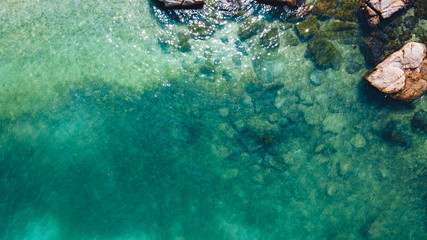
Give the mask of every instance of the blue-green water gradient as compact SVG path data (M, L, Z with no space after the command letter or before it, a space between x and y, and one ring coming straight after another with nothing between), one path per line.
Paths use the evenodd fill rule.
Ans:
M422 98L411 104L396 102L369 87L361 77L369 70L359 49L361 34L359 30L353 38L330 37L341 56L338 64L326 69L318 69L307 55L307 42L297 35L292 21L284 21L288 13L274 14L269 6L250 5L234 18L207 5L200 17L196 11L165 12L149 1L1 0L0 8L0 238L13 240L92 239L426 239L427 147L426 131L414 119L415 114L427 110L426 98ZM278 27L280 46L268 51L260 45L258 36L243 41L238 37L239 26L250 14L263 23L265 29ZM193 39L188 26L199 18L213 22L216 31L206 39ZM328 29L335 19L321 20L321 29Z

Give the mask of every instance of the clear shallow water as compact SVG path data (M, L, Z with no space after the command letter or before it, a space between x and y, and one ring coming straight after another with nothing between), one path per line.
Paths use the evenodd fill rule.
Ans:
M306 55L307 42L290 43L288 35L295 34L293 25L282 21L285 16L272 14L269 8L249 7L247 14L256 14L267 27L280 28L280 47L274 51L267 51L259 46L258 37L241 42L237 35L239 24L246 16L232 20L227 16L211 16L209 8L201 16L218 24L213 36L205 40L189 39L190 51L180 48L179 32L188 35L188 25L196 17L189 11L181 12L184 16L168 15L145 1L3 1L0 5L0 193L1 239L422 239L426 237L426 173L427 139L424 131L414 126L411 120L416 112L427 108L425 97L409 105L390 100L367 86L361 78L367 70L358 46L361 35L351 39L330 38L342 55L339 66L318 70ZM322 21L322 28L326 29L330 21Z

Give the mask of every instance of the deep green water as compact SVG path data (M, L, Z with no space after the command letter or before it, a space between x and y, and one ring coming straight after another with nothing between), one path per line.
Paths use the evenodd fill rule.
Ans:
M369 87L361 78L369 69L359 48L362 37L360 30L351 38L330 37L342 56L338 64L326 69L317 69L306 53L307 41L298 40L293 21L285 22L287 15L274 13L269 7L249 6L245 15L234 18L206 7L200 16L193 15L198 11L164 12L147 1L0 0L0 238L8 240L71 239L394 239L427 239L427 133L413 118L415 114L427 110L426 97L409 104L396 102ZM279 27L280 47L269 52L261 47L257 36L241 42L237 34L239 24L252 14L268 28ZM208 19L216 24L215 33L207 39L189 39L189 49L180 47L180 36L190 36L188 25L198 18ZM323 20L320 25L326 30L333 20ZM426 20L420 20L420 26L426 26Z

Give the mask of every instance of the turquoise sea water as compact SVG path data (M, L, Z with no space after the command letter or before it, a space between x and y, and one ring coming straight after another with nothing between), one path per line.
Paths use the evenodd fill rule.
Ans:
M332 33L330 39L341 57L331 68L317 68L307 53L307 42L297 35L293 14L258 4L248 4L238 17L208 6L201 10L165 12L149 1L1 0L0 8L0 238L16 240L63 239L354 239L427 239L427 136L425 126L426 97L407 105L394 101L369 87L361 78L369 69L359 48L363 33L358 29L351 38ZM251 15L267 29L278 28L279 46L271 51L261 47L259 34L245 40L239 39L239 28ZM189 25L200 20L211 22L214 31L208 38L191 35ZM320 29L328 29L336 19L322 19ZM420 20L418 25L426 27L426 20ZM414 12L410 8L405 14L412 16Z

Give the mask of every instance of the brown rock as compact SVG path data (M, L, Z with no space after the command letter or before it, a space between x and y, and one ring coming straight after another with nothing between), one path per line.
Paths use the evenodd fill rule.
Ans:
M407 101L412 101L422 96L422 95L427 89L427 54L426 47L423 43L409 42L403 46L400 50L392 54L365 75L365 79L372 85L381 91L396 99Z
M426 91L427 89L427 83L425 80L421 79L420 73L416 71L411 71L413 72L407 72L406 77L405 86L401 91L397 93L392 95L393 98L401 100L409 101L413 101L417 99L423 95L424 91Z
M361 6L361 10L364 12L367 19L368 24L372 27L379 25L382 19L387 19L395 13L406 7L413 0L362 0Z

